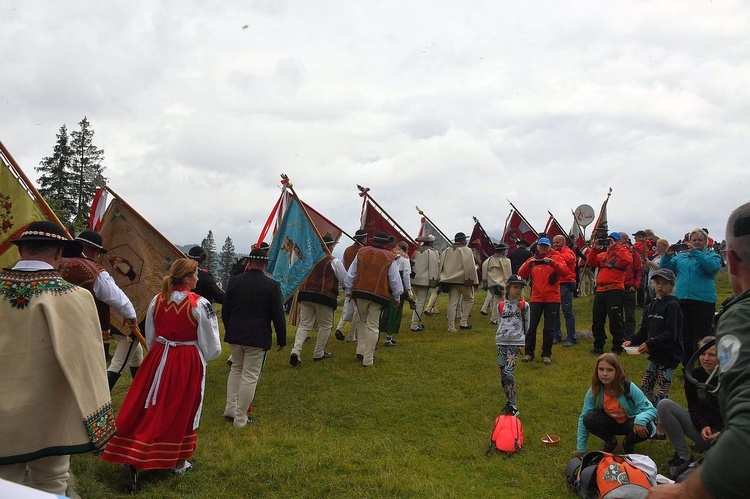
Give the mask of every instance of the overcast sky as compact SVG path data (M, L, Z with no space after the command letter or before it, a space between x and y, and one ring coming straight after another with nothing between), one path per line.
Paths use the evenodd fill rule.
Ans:
M672 242L697 225L721 241L728 212L748 200L750 112L750 3L739 1L431 1L163 0L122 1L80 0L75 2L4 0L0 3L1 140L32 180L41 158L51 155L56 133L64 123L71 132L85 115L94 127L94 144L104 150L109 185L175 244L198 242L212 229L218 246L231 236L238 251L248 251L279 195L279 173L288 173L300 197L351 234L358 226L361 203L356 184L368 186L372 195L414 238L420 225L416 204L447 234L471 231L475 215L492 237L499 238L512 201L538 231L543 229L550 210L567 230L572 224L571 210L584 203L598 211L610 187L609 228L631 232L648 227Z

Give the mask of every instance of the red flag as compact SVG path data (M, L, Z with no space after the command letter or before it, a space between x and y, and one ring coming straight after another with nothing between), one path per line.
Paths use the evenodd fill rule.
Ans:
M481 225L479 221L475 219L475 224L467 246L477 251L482 262L491 256L495 254L494 247L492 242Z
M582 251L586 246L586 241L581 227L578 223L574 216L573 226L570 228L569 236L573 242L574 247Z
M395 242L404 241L408 244L408 254L410 255L415 251L418 246L412 238L400 230L390 217L377 209L370 200L366 194L363 205L361 219L361 228L367 232L369 241L373 238L377 232L381 231L394 238Z
M509 252L517 247L518 241L522 240L526 241L529 245L533 244L538 238L538 234L520 213L511 204L512 208L507 218L504 232L501 240L509 245Z
M566 239L566 245L570 243L571 239L569 235L563 228L552 214L550 212L550 216L545 227L545 232L551 241L555 236L560 235L564 236Z
M300 202L304 207L308 214L313 224L316 228L321 237L329 235L333 238L333 240L338 242L343 233L341 228L339 227L306 203L300 200ZM285 203L285 207L289 205L293 194L287 190L287 202Z

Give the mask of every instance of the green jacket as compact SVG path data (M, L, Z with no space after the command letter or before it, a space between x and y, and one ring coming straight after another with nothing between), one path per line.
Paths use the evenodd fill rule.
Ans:
M707 489L715 498L735 498L746 497L750 486L750 466L746 457L750 455L750 289L731 301L720 310L716 331L720 378L719 405L725 426L714 447L706 454L703 464L700 468L700 479Z

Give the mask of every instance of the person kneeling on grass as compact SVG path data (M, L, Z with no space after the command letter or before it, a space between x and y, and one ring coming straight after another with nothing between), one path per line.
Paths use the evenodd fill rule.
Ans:
M525 344L525 334L529 327L530 316L527 305L523 300L523 290L526 282L518 275L510 275L507 281L506 299L498 304L498 327L495 338L497 349L497 360L501 378L501 382L507 401L503 411L507 415L517 415L519 411L516 404L516 391L514 377L514 368L520 353L520 347Z
M612 453L618 445L617 435L626 435L622 442L623 453L634 453L634 445L647 439L655 432L656 409L637 386L626 379L626 374L616 354L607 353L598 357L591 379L591 385L584 398L583 409L579 417L576 452L582 454L586 452L589 432L604 440L603 451Z
M670 475L674 478L678 476L687 469L694 458L689 452L685 437L689 437L695 444L698 451L705 452L713 444L724 426L717 398L709 392L703 397L698 395L698 389L695 384L686 381L684 387L688 407L687 410L670 399L661 400L657 406L659 419L675 449L675 453L671 460L661 465L669 470ZM715 345L705 351L700 357L700 366L696 366L691 372L694 379L700 383L705 383L718 365ZM706 336L697 343L699 349L709 342L714 340L714 336Z
M670 269L658 269L651 278L656 295L655 299L649 304L644 312L640 330L634 335L630 341L625 341L621 346L626 347L638 345L638 353L649 353L649 362L642 381L641 389L653 404L658 404L660 400L668 398L674 370L679 366L683 356L682 333L683 318L678 299L671 294L674 287L675 275Z

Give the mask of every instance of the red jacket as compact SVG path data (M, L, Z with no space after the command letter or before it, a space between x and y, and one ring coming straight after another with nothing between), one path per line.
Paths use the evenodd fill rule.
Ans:
M577 258L574 252L568 246L564 246L558 251L561 264L560 273L560 283L576 283L577 264L576 266Z
M560 258L560 254L555 250L551 249L545 256L550 259L550 263L536 263L541 261L533 256L526 261L520 268L517 274L526 279L531 276L532 285L531 302L540 303L560 303L561 299L560 290L560 276L563 271L564 264Z
M624 285L625 289L632 287L636 289L640 288L642 283L642 274L643 264L641 258L636 249L631 246L624 246L630 250L632 257L632 263L627 267L625 276Z
M627 247L614 243L604 252L595 248L591 248L587 256L587 265L591 267L599 267L596 281L597 287L596 291L600 292L612 290L625 290L625 274L628 267L632 262L633 257L631 251Z

